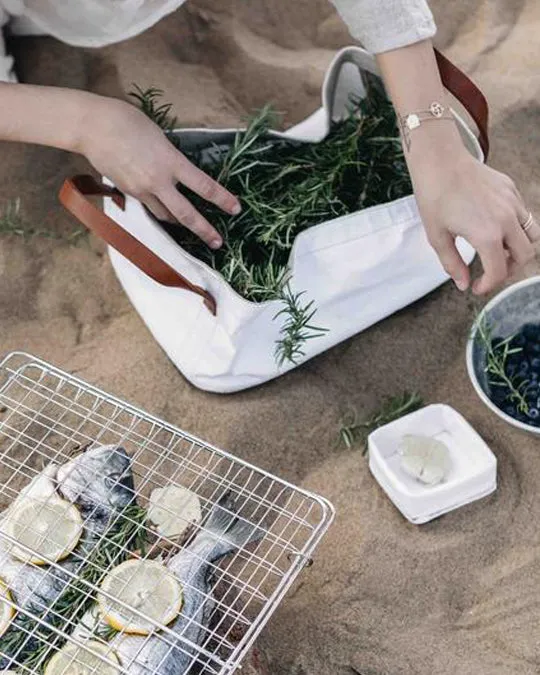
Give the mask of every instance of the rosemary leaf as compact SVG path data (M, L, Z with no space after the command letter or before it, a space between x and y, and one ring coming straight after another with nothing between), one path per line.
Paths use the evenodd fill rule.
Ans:
M355 411L342 420L339 436L340 442L350 449L357 444L361 444L363 454L367 453L367 441L369 434L378 428L394 421L421 408L424 404L423 400L418 393L405 391L402 395L394 396L383 402L381 408L364 421L359 421Z

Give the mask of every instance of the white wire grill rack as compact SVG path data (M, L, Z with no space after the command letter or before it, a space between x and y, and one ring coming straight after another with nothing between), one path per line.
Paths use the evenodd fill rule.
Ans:
M198 439L169 424L31 355L14 351L0 362L0 577L10 591L0 596L3 617L9 607L13 614L0 637L0 668L21 673L167 675L201 674L222 675L233 673L295 579L311 560L311 556L335 516L331 504ZM107 591L102 581L125 560L160 562L165 579L174 576L183 592L184 606L167 625L145 611L147 598L160 596L160 581L147 590L140 604L127 600L123 590ZM196 494L203 515L180 539L160 533L148 519L146 510L154 489L174 485ZM49 504L60 498L77 506L82 518L82 532L70 554L61 559L44 554L44 537L50 545L61 539L62 523L44 529L43 518ZM23 533L7 525L31 502L34 516L24 523ZM105 605L130 620L113 628L102 611ZM128 623L149 625L145 635L128 635ZM31 485L53 485L52 493L38 494ZM55 659L57 668L51 672L51 659ZM99 593L103 604L95 604Z

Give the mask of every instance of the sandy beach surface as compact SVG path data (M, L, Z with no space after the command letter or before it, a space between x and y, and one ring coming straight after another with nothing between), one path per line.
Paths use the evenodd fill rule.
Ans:
M89 170L84 159L50 149L2 144L1 152L0 209L18 197L26 223L55 237L0 235L0 351L28 350L264 468L327 496L339 510L337 520L309 569L284 602L260 640L274 675L529 675L540 673L540 443L497 420L475 396L465 371L464 352L475 303L448 284L420 302L282 378L256 390L224 398L204 393L187 384L151 337L116 280L102 244L86 235L71 239L78 226L59 206L56 195L66 175ZM164 88L182 125L236 125L255 108L270 100L286 113L286 125L299 120L318 107L321 79L335 49L352 41L327 0L193 0L148 32L134 40L95 52L74 49L47 38L23 38L15 44L21 78L28 82L76 87L119 96L134 83ZM428 402L447 402L464 414L491 446L499 461L499 488L492 496L419 528L406 523L375 483L360 452L335 446L340 417L352 405L363 415L378 407L383 398L408 388L419 391ZM540 214L540 8L537 0L432 0L439 26L438 45L481 84L492 105L492 165L513 175L531 208Z

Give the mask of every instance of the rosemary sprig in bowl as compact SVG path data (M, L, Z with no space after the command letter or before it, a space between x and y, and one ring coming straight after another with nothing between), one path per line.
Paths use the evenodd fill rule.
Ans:
M521 353L523 348L511 346L515 335L502 339L493 339L493 328L486 316L482 315L477 319L475 339L479 341L485 351L485 372L488 376L489 387L502 389L505 393L501 403L507 400L515 404L518 411L524 414L528 413L529 405L524 394L527 388L528 380L524 379L520 381L508 373L507 366L508 359L511 355Z

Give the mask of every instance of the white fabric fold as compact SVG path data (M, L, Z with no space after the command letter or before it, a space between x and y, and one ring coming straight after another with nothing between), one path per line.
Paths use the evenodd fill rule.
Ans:
M352 36L361 42L364 48L370 52L376 54L406 46L433 37L436 32L436 27L432 13L426 0L331 0L346 24Z
M18 26L32 26L32 33L40 32L49 34L69 44L90 47L98 47L121 41L139 34L179 7L186 0L0 0L0 9L13 16L24 17L25 21ZM434 20L426 0L331 0L341 15L353 36L361 42L366 49L374 53L385 51L416 42L433 36L436 30Z

